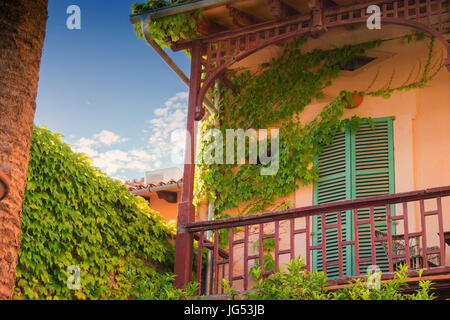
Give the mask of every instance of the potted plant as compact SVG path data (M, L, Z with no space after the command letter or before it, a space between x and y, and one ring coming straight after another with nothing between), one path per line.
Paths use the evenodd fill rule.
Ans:
M344 98L344 101L347 103L346 108L349 109L353 109L358 107L363 101L364 95L361 93L352 93L351 95L351 99Z

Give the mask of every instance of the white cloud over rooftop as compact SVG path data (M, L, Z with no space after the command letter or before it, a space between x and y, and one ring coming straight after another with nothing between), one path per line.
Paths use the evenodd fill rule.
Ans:
M163 107L154 109L152 119L145 121L148 127L136 134L141 134L146 142L142 145L136 146L136 141L127 137L122 137L118 134L108 130L103 130L94 134L90 137L83 137L72 143L74 152L84 153L93 160L94 165L110 176L122 180L139 178L144 176L145 171L153 170L158 168L174 166L173 159L173 155L175 151L177 155L175 160L179 162L182 157L179 153L184 151L184 131L186 124L188 92L179 92L165 102Z

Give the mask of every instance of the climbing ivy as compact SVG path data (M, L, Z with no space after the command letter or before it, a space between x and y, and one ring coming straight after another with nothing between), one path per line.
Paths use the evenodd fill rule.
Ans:
M203 162L201 156L197 163L195 185L195 204L206 198L214 202L215 218L229 217L230 210L239 208L239 215L250 214L270 209L274 210L289 207L288 202L276 207L276 200L288 195L298 188L299 184L308 185L318 178L318 167L313 163L314 157L320 154L325 146L332 143L334 135L341 130L357 130L362 120L366 120L373 124L369 119L357 117L342 119L346 105L353 105L355 95L362 95L389 98L393 92L421 88L436 75L443 65L443 58L433 61L434 38L430 38L429 54L423 67L413 77L413 70L399 87L391 87L395 73L384 86L372 91L378 73L365 91L352 91L342 90L335 99L325 106L320 114L308 123L303 123L300 115L306 106L325 96L324 89L332 85L333 80L338 77L341 67L349 63L354 56L361 55L389 40L379 40L328 50L317 49L306 53L302 46L308 38L301 37L286 44L282 55L261 66L258 72L228 72L227 77L232 81L234 89L223 87L220 91L221 100L218 114L207 118L202 124L202 155L207 151L211 142L205 133L210 129L214 128L221 131L224 137L226 129L256 129L279 128L279 169L276 175L261 175L260 171L264 164L212 164ZM202 18L201 11L156 19L150 26L150 30L155 40L162 46L169 46L171 42L181 39L190 39L198 37L196 30L196 21ZM149 0L144 4L135 4L132 8L133 14L187 1L183 0L172 2L161 0ZM405 35L408 44L415 38L418 42L426 38L424 33L417 33ZM136 30L138 36L143 37L139 25ZM245 154L248 158L248 147Z
M198 10L184 14L178 14L159 18L151 21L150 26L150 32L155 42L163 48L170 47L171 42L175 42L181 39L192 39L198 37L199 35L196 30L196 23L202 19L202 12L199 10ZM159 0L147 0L146 3L134 3L131 8L132 14L138 14L148 10L159 9L170 5L174 5L189 2L188 0L177 0L173 1ZM135 32L138 38L144 39L142 31L142 25L140 22L135 24Z
M275 262L271 253L275 248L275 238L268 238L263 240L263 252L264 250L263 259L263 270L270 271L274 270L275 266ZM259 258L255 258L254 265L251 269L250 267L249 274L254 278L252 279L258 280L260 275L261 271L259 264ZM259 239L253 243L252 250L259 250ZM261 275L265 280L270 275Z
M30 154L29 171L22 216L22 234L16 274L15 299L111 299L148 298L150 294L147 289L152 287L151 298L160 298L183 297L183 291L170 290L173 276L165 271L172 270L174 249L169 241L174 231L167 227L158 213L150 209L146 201L130 194L120 182L109 178L92 166L91 161L85 155L72 152L70 146L61 142L61 136L45 129L35 127ZM81 272L81 286L79 290L70 290L67 286L67 281L72 274L66 273L68 266L77 266Z
M378 73L366 90L349 92L344 90L332 101L309 123L303 123L300 115L306 106L325 95L323 90L332 85L332 81L338 77L341 66L345 65L356 55L362 55L368 50L380 46L385 40L380 40L328 50L317 49L306 53L301 46L306 42L306 38L299 38L286 44L282 55L265 64L255 73L248 72L234 73L230 72L227 76L232 80L234 90L227 87L222 88L219 114L210 117L200 126L203 133L201 155L205 154L212 140L205 134L209 129L214 128L221 131L225 138L225 129L251 129L279 128L279 171L274 175L261 175L260 170L265 164L211 164L199 159L195 192L195 204L206 198L214 202L216 218L228 217L229 209L239 209L238 215L250 214L270 209L281 209L274 206L276 200L288 195L299 187L299 182L306 186L318 178L318 168L314 163L314 157L322 152L323 147L331 143L335 134L346 129L357 130L362 120L366 120L374 125L370 119L356 117L342 119L346 105L354 105L354 95L380 96L388 99L393 92L421 88L436 75L443 65L442 58L433 60L434 38L430 38L430 45L428 57L424 66L413 79L412 72L400 87L391 87L394 73L387 84L376 90L371 90L377 78ZM419 41L425 37L415 35ZM289 206L283 202L282 207ZM248 147L245 154L248 158Z

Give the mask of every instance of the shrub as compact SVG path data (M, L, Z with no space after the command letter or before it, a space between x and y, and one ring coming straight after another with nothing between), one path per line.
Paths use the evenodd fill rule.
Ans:
M202 296L195 296L198 288L198 283L194 282L191 282L182 289L177 289L173 287L174 275L169 273L166 273L151 281L145 278L135 279L134 284L133 293L137 299L144 300L187 300L202 299Z
M174 249L169 240L172 236L172 230L165 225L161 216L149 208L147 202L141 198L135 197L118 181L109 178L92 166L91 161L85 155L74 153L68 145L61 142L60 135L52 133L44 128L35 127L31 148L28 178L23 208L21 245L16 272L15 299L112 299L165 298L182 297L184 293L180 291L167 291L168 284L174 276L168 270L173 270ZM81 286L79 290L70 290L66 284L71 275L67 271L68 266L77 266L81 272ZM148 294L152 287L156 291Z
M330 290L326 273L317 271L307 272L304 267L303 260L298 258L293 260L287 266L287 270L283 270L274 274L270 278L259 280L254 288L242 295L237 291L229 287L229 281L223 280L222 285L230 299L257 300L431 300L436 297L431 292L431 281L419 280L419 289L410 294L403 292L407 285L407 266L401 266L391 281L381 282L379 288L370 288L368 282L369 276L351 281L345 288L334 290ZM258 268L257 273L261 271Z

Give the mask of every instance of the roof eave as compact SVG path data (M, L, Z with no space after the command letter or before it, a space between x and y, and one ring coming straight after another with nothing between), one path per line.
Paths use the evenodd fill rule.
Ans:
M199 1L192 2L173 5L158 9L145 11L137 14L130 15L130 20L133 25L141 21L142 16L148 16L152 19L175 15L202 9L204 10L229 4L240 0L197 0Z
M162 191L179 188L182 187L183 183L182 181L178 181L180 182L175 182L167 184L153 186L149 186L141 189L131 190L129 192L134 195L140 195L149 193L153 192Z

